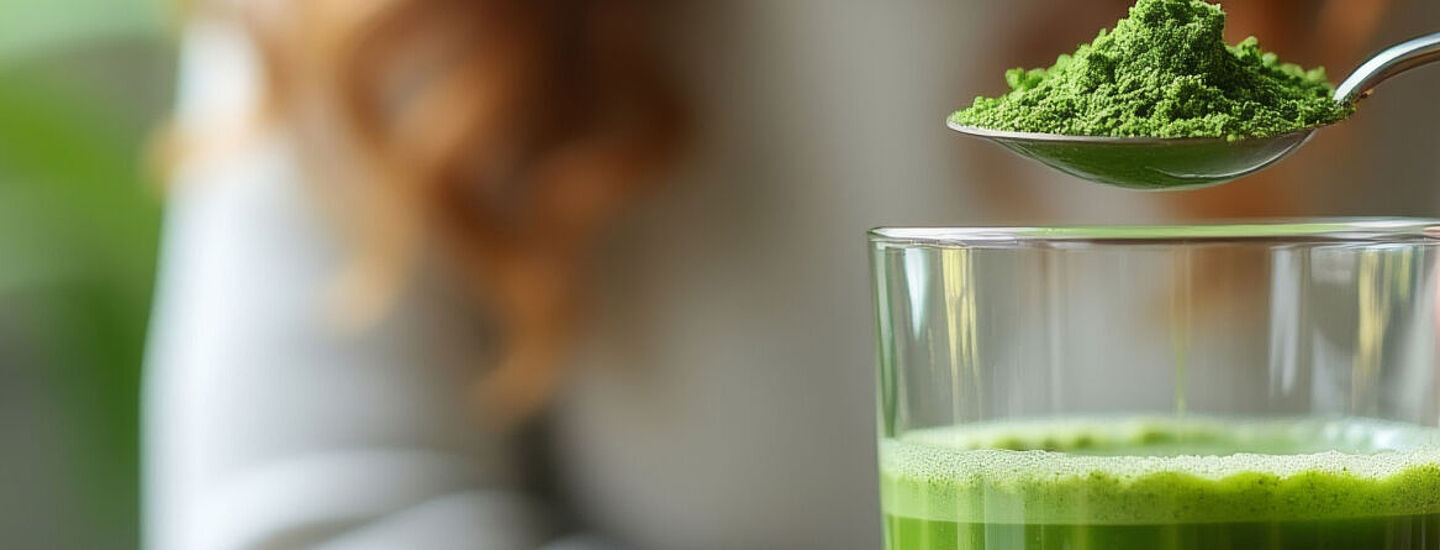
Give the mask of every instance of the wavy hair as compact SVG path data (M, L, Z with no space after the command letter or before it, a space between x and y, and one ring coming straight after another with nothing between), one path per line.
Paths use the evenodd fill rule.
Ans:
M652 6L641 0L295 0L288 3L258 1L203 5L241 17L261 50L269 89L263 119L280 123L295 137L307 168L322 183L326 206L339 205L339 218L355 239L355 259L338 286L345 321L372 320L383 314L419 257L433 247L448 265L463 272L476 299L493 312L502 333L498 362L480 381L493 413L519 418L543 405L559 378L566 341L574 331L574 312L586 258L604 228L677 157L687 131L687 114L672 77L652 42Z

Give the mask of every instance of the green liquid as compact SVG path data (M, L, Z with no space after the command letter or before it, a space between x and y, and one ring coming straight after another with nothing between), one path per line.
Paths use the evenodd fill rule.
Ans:
M1121 549L1266 550L1399 550L1440 548L1440 429L1371 420L1316 420L1254 421L1160 418L1052 420L983 424L910 432L900 439L881 441L881 482L887 550L1117 550Z

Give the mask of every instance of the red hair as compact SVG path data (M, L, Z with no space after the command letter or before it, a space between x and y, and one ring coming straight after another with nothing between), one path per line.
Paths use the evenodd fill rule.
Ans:
M472 285L475 297L494 312L503 331L500 361L484 379L489 401L502 413L522 415L542 405L556 382L587 255L604 228L678 155L686 130L686 114L674 82L651 41L652 8L637 0L298 0L280 7L268 2L248 2L234 14L244 19L262 53L269 85L265 119L282 124L298 139L308 169L323 183L327 203L339 204L355 243L356 259L342 285L352 319L381 314L422 248L435 242Z

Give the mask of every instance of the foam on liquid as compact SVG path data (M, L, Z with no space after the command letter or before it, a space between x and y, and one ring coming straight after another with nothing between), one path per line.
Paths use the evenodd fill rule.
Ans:
M1187 522L1304 520L1440 513L1440 429L1374 420L1282 420L1252 421L1158 418L1096 418L976 424L909 432L900 439L881 441L881 471L884 506L888 514L934 520L968 522L1137 524Z

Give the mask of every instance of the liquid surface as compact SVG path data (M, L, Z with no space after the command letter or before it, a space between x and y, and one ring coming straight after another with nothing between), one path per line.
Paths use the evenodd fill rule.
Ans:
M1100 418L1075 420L1041 420L974 425L910 432L901 439L881 441L881 473L887 544L891 550L1184 548L1203 549L1387 549L1440 548L1440 430L1375 420L1287 420L1245 421L1229 419Z

